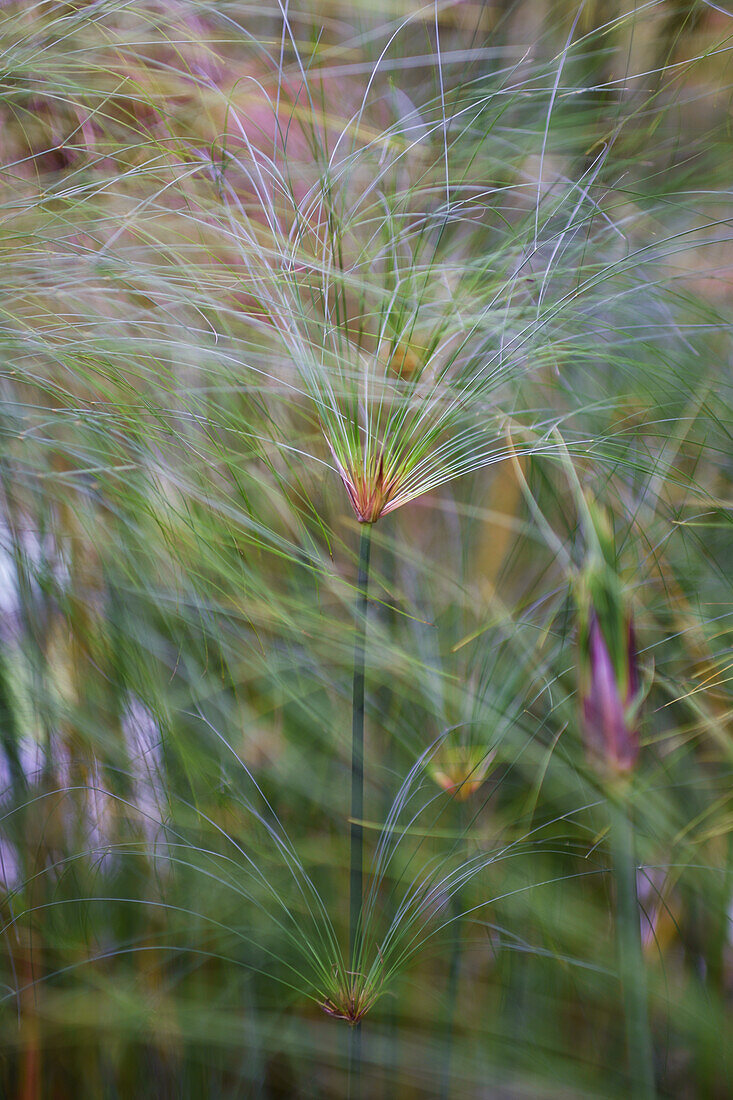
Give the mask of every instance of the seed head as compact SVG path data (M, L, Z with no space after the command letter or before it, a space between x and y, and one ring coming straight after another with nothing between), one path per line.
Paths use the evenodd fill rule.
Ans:
M346 468L334 453L334 459L359 523L373 524L384 514L395 509L402 502L394 498L400 486L400 477L396 470L387 468L383 454L377 454L366 459L362 469Z
M482 746L460 745L456 746L443 746L432 760L431 773L437 784L458 801L465 801L478 791L487 775L491 763L495 754Z
M342 979L320 1003L321 1008L330 1016L347 1021L351 1027L358 1024L378 1000L381 990L381 981L370 981L365 975L357 971L345 972Z

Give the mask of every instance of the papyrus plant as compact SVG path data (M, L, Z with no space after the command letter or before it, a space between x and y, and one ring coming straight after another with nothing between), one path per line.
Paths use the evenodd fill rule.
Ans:
M272 102L279 139L257 143L252 128L238 123L241 152L228 151L218 180L227 246L236 250L241 281L238 300L247 302L248 339L256 331L261 342L243 370L248 386L261 391L273 413L273 444L283 453L326 463L340 480L354 518L361 527L355 600L350 837L350 927L348 961L336 992L323 996L324 1010L358 1024L368 1003L364 965L366 918L363 874L365 655L372 526L383 517L464 474L486 468L513 454L554 452L556 416L525 408L524 378L554 361L545 335L550 271L562 256L567 232L584 202L571 189L567 212L552 199L559 236L548 252L540 294L528 290L526 261L537 249L538 216L532 216L529 233L497 232L488 251L480 201L472 224L475 188L449 179L446 104L433 102L426 110L427 128L416 141L405 118L377 131L368 125L369 80L363 98L338 126L338 89L300 69L300 87L288 92L289 118L280 120L282 81ZM292 129L306 135L312 151L307 187L293 187L285 154L286 135ZM475 774L460 790L468 794L484 763L461 760L462 779ZM440 137L444 155L436 165L423 161L432 136ZM445 786L455 784L455 767L439 769ZM227 180L230 173L247 182L247 193ZM327 101L331 110L318 113L313 104Z
M354 180L375 158L375 148L367 143L330 160L317 187L296 201L280 176L276 196L264 184L257 188L260 206L256 217L234 193L228 208L231 237L237 241L247 271L249 292L258 305L261 330L273 347L273 364L258 378L314 418L325 444L324 458L338 475L361 531L357 584L352 716L350 967L357 975L362 933L363 870L365 654L371 527L382 517L463 474L489 466L511 453L555 451L551 423L521 412L519 382L530 367L521 333L525 305L514 306L511 283L492 274L488 260L477 265L467 255L441 258L431 239L445 230L446 216L421 216L417 224L398 218L371 176L368 186L354 194ZM254 163L271 178L279 172L275 161L252 148ZM288 439L281 445L302 457L308 445ZM362 1016L355 1002L349 1012L337 1012L333 997L328 1002L334 1015ZM545 359L539 346L531 365L538 369ZM377 183L388 176L383 164L375 170ZM513 423L511 452L507 440L507 425Z

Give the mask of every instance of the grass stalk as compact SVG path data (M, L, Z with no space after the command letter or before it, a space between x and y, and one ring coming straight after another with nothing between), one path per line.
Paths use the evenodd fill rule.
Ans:
M461 890L457 890L452 899L451 905L453 912L453 930L454 938L450 958L446 994L445 1010L442 1022L443 1038L440 1096L441 1100L449 1100L451 1088L452 1054L454 1041L454 1028L463 955L462 933L464 904ZM457 803L457 812L459 829L464 838L465 855L468 859L468 845L465 839L469 826L465 804Z
M647 1008L647 998L640 925L640 915L636 875L637 867L633 825L628 811L621 802L612 799L609 803L611 848L616 889L616 938L624 1008L630 1088L629 1094L632 1100L653 1100L655 1093L653 1053Z
M371 543L371 525L364 524L361 531L357 585L356 630L353 676L351 795L350 860L350 928L349 955L352 968L357 968L360 945L363 890L363 828L361 823L364 816L364 718L365 696L365 654L369 566Z
M462 950L462 901L460 891L453 898L452 906L454 914L454 939L451 952L446 993L446 1004L442 1023L443 1037L443 1046L440 1095L441 1100L449 1100L451 1084L452 1060L452 1051L454 1039L454 1028L463 951Z
M362 929L363 884L363 827L361 823L364 818L364 720L365 698L365 657L368 599L368 586L371 543L371 524L365 523L361 529L357 586L356 621L353 678L350 852L350 895L349 958L354 980L360 965ZM349 1031L349 1096L355 1098L358 1094L361 1060L361 1025L357 1023Z
M348 1077L347 1100L359 1100L361 1093L362 1036L360 1022L348 1028Z

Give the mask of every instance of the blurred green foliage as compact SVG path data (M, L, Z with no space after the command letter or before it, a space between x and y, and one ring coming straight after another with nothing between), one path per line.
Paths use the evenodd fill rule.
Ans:
M0 7L0 260L0 756L2 760L2 1096L15 1097L346 1097L346 1026L326 1010L346 949L351 684L358 526L324 435L323 392L304 383L305 359L357 427L371 400L421 407L420 377L442 387L445 363L461 364L445 393L504 460L491 466L471 459L374 527L367 655L365 831L376 999L363 1024L363 1097L629 1097L605 788L584 752L579 703L577 583L590 553L583 493L609 511L615 530L614 592L634 618L644 690L640 757L624 798L635 823L644 961L658 1094L679 1099L730 1096L731 899L733 894L730 702L731 51L733 20L724 3L495 0L417 5L412 0L263 6L203 0L2 3ZM440 421L430 445L449 448L453 421Z

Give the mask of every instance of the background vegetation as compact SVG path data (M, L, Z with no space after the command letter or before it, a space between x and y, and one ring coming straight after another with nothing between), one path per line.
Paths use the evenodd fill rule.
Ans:
M419 4L409 0L251 4L235 0L8 2L1 4L0 721L2 926L0 1094L10 1097L346 1097L649 1097L625 1033L631 983L648 1014L657 1095L678 1098L730 1096L731 898L733 892L730 701L731 44L730 6L698 0L496 0ZM637 632L639 754L620 787L589 747L582 702L600 691L585 643L600 589ZM363 627L356 573L359 533L372 530L366 650L363 944L357 960L349 954L349 838L353 655ZM632 965L635 930L622 922L624 880L637 888L643 965ZM614 813L633 823L635 851L614 848ZM360 1032L337 1018L358 986ZM387 510L371 528L356 522L360 506Z

